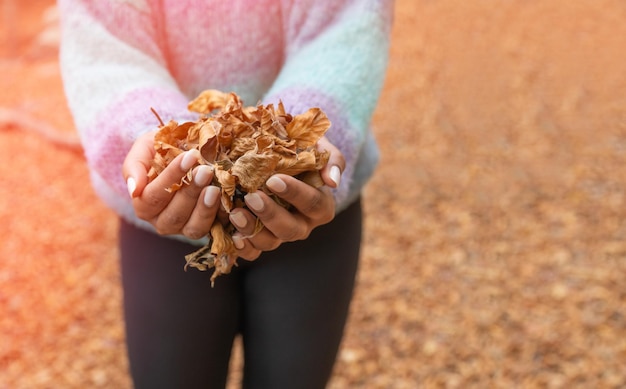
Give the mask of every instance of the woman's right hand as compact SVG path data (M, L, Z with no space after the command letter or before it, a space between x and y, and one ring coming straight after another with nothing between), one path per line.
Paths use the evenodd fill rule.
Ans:
M197 164L200 157L198 150L193 150L183 153L175 158L154 180L148 182L148 173L155 155L154 142L155 130L142 135L135 141L124 162L122 171L130 194L135 212L138 217L151 223L160 235L181 234L192 239L198 239L208 234L220 207L220 189L210 184L213 178L213 171L211 167L206 165L196 166L193 170L193 178L191 183L172 193L166 190L174 184L180 183L190 168Z

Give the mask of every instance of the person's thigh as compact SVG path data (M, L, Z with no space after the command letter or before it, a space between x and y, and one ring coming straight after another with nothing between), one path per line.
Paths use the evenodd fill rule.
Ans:
M330 377L342 337L352 295L357 268L361 237L361 210L359 202L338 215L332 223L315 229L308 240L285 244L273 252L264 253L256 262L245 266L242 333L244 342L244 388L323 388Z
M210 272L201 272L196 269L183 270L185 255L197 249L193 246L144 231L122 222L120 232L120 247L127 345L132 378L136 389L181 388L224 388L233 339L238 330L239 310L239 278L236 271L229 275L220 277L211 289Z

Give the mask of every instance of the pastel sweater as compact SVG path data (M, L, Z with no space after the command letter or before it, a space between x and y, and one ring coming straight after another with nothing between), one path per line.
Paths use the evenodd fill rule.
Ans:
M361 189L373 172L378 159L377 147L369 126L382 86L388 58L389 39L393 10L393 0L77 0L59 0L62 34L60 61L67 100L83 144L94 189L104 202L127 220L151 230L149 225L135 216L121 171L122 163L132 144L139 134L157 128L158 123L149 107L154 107L163 120L189 121L198 119L185 108L190 100L205 88L233 91L240 95L246 105L265 104L282 100L288 112L298 114L312 107L321 107L333 123L326 136L342 151L347 163L340 186L334 193L338 211L345 208L358 197Z

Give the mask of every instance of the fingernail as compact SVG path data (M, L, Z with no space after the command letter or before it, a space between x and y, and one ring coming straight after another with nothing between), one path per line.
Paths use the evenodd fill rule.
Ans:
M286 189L287 187L284 181L276 176L272 176L267 180L266 184L269 189L276 193L283 193Z
M208 207L213 207L216 203L221 193L221 189L215 186L210 186L206 188L203 200L204 204Z
M258 212L262 211L264 207L264 205L263 201L260 196L256 193L248 193L245 197L245 201L246 203L253 211Z
M198 186L203 186L207 184L210 178L211 172L211 168L208 166L199 166L194 177L194 183Z
M236 235L233 235L232 238L234 245L237 249L243 249L245 246L242 238Z
M230 215L230 219L236 226L240 228L244 228L247 224L247 220L245 216L240 212L232 212Z
M330 168L330 170L329 174L332 181L336 183L337 188L340 184L341 178L341 172L338 166L335 165Z
M127 184L128 192L131 198L134 198L134 194L136 189L136 182L134 178L133 177L129 177L127 180Z
M185 154L182 160L180 165L182 170L186 171L192 168L197 162L197 156L193 149L189 151L185 152Z

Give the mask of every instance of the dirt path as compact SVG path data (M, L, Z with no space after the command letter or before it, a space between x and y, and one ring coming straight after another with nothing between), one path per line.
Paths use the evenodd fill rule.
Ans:
M359 283L346 336L330 388L617 388L626 386L626 243L626 5L618 0L509 2L440 0L398 0L388 80L374 122L384 158L365 194L367 219ZM0 388L129 388L115 247L116 218L92 193L82 155L63 98L56 60L57 29L53 1L36 0L27 2L3 1L0 43L0 140L5 161L0 170Z

